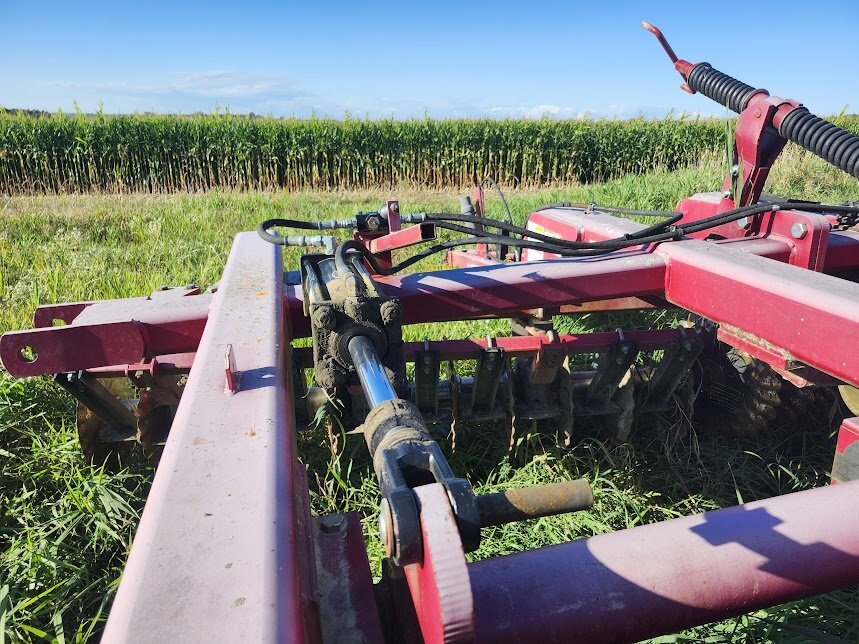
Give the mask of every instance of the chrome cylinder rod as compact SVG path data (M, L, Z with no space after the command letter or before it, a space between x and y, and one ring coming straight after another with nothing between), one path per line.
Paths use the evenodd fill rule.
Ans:
M396 399L397 395L387 376L371 339L363 335L358 335L349 340L348 349L369 405L371 409L388 400Z

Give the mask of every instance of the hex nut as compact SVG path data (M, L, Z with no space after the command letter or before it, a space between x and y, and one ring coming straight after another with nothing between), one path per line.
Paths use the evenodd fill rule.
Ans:
M807 235L808 231L808 226L804 223L798 222L791 225L791 235L796 239L803 239Z
M750 221L749 217L744 217L736 221L737 226L741 229L745 229L749 227L750 223Z

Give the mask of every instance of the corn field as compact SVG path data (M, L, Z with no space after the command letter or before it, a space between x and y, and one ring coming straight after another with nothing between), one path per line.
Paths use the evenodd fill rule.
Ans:
M7 194L35 193L204 191L211 189L360 189L405 185L431 189L468 186L487 176L510 188L576 184L693 163L704 153L725 148L726 124L720 119L612 120L390 120L278 119L218 114L186 116L146 115L30 115L0 112L0 192ZM839 124L859 132L859 117L840 117Z

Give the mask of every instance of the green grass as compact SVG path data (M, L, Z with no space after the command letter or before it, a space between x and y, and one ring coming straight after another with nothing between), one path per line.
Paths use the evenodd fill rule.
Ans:
M151 473L141 458L131 458L118 473L107 473L84 462L78 451L72 403L46 379L15 381L0 372L0 631L10 641L85 640L100 629L122 569ZM532 435L509 454L497 427L463 427L453 454L444 427L436 430L456 473L467 476L480 492L584 476L593 483L598 501L592 511L492 528L473 558L499 555L824 484L835 444L827 423L757 439L732 439L682 431L678 417L642 420L629 443L617 445L595 426L579 426L572 447L564 447L547 435ZM357 210L377 207L389 195L388 191L297 193L274 192L159 195L16 197L0 201L0 331L29 326L32 309L40 303L122 297L148 293L160 284L212 283L218 279L234 234L274 215L320 218L345 217ZM859 595L854 588L687 631L661 641L696 640L719 641L856 641ZM373 567L377 571L382 551L375 534L378 492L363 442L356 436L341 437L333 456L326 432L320 429L302 434L299 443L308 467L314 512L353 510L361 511ZM683 196L721 186L722 171L716 158L680 171L630 175L605 183L561 189L520 191L509 195L514 218L521 222L532 208L550 201L590 201L638 207L670 208ZM769 190L780 195L839 200L856 197L856 183L793 148L776 168ZM483 336L506 331L504 320L406 327L406 338ZM395 191L405 211L452 209L458 204L455 192ZM599 315L575 323L592 328L618 324ZM490 214L501 215L501 205L490 195ZM289 253L286 264L295 265L297 253ZM438 267L438 260L427 260L424 267ZM624 324L641 322L627 317Z

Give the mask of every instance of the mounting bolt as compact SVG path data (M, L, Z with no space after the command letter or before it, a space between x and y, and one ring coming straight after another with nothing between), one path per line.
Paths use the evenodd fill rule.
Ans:
M369 216L366 221L367 228L374 231L378 230L381 226L381 221L380 217L376 216Z
M393 558L396 550L396 539L393 528L393 519L389 503L387 499L383 498L380 505L379 524L379 536L387 558Z
M332 331L336 325L336 317L333 311L327 306L320 306L315 309L313 315L313 321L318 326Z
M344 304L344 311L347 316L353 320L363 317L362 314L362 309L361 302L356 298L348 298Z
M730 169L730 174L733 176L737 176L739 173L739 166L737 165L733 165Z
M750 221L749 217L744 217L736 221L736 223L738 228L742 229L746 229L750 226Z
M400 311L400 306L398 301L394 300L390 300L382 304L381 309L381 315L382 319L385 324L392 324L399 317Z
M798 222L791 225L791 235L796 239L802 239L806 236L808 232L808 228L807 224Z
M330 514L322 517L320 523L320 528L323 533L328 534L334 534L342 531L345 526L345 519L343 515L339 514Z

